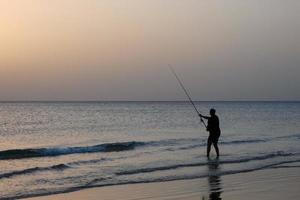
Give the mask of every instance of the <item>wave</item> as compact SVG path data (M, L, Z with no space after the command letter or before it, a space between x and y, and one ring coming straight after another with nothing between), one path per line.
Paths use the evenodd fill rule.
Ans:
M218 142L222 145L234 145L245 144L258 143L267 142L266 140L258 139L251 139L253 140L249 139L251 140L240 140L228 141L224 141ZM187 146L176 148L168 148L167 150L171 151L178 150L187 150L196 148L203 147L207 145L206 143L207 142L203 140L201 141L202 143ZM195 142L194 140L193 142Z
M54 171L52 170L58 171L62 171L73 167L74 166L84 164L94 164L99 163L110 160L111 159L103 158L102 158L100 159L87 160L81 161L77 161L71 162L64 164L59 164L51 166L45 167L37 167L29 168L22 170L18 170L0 174L0 179L5 178L9 178L20 175L32 174L33 173L45 171Z
M91 146L79 147L66 147L48 148L26 149L14 149L10 150L0 151L0 160L19 159L27 158L42 157L56 156L72 154L88 153L105 152L113 152L126 151L134 149L135 147L145 145L145 143L132 141L132 142L110 143L103 144Z
M56 190L51 190L40 192L33 193L29 194L18 194L14 196L0 198L2 200L7 200L34 197L66 193L72 192L80 190L89 188L104 187L118 185L123 185L143 183L165 182L169 181L182 180L188 180L202 178L206 178L210 176L215 176L213 177L219 176L219 177L228 175L232 175L242 173L246 173L261 170L277 168L281 168L278 165L300 162L300 159L296 159L294 160L286 161L282 161L277 163L269 164L264 165L246 169L234 170L222 171L216 172L212 174L211 173L199 174L186 175L168 176L161 178L140 179L136 180L129 180L127 179L123 181L115 182L116 181L106 183L102 182L106 178L96 178L88 182L86 185L67 188L63 188ZM209 164L211 163L206 163Z
M293 135L281 136L274 138L276 139L300 139L300 134L291 134Z
M300 168L300 165L294 165L290 166L273 166L269 168L276 169L282 169L295 168Z
M84 160L76 161L68 163L68 165L75 165L90 164L95 164L100 163L106 161L112 161L113 159L106 158L102 158L100 159Z
M91 146L73 147L67 147L45 148L39 148L19 149L15 149L0 151L0 160L19 159L27 158L42 157L57 156L71 154L91 153L102 152L113 152L133 150L138 146L149 146L153 147L160 146L166 146L170 148L165 149L171 151L182 150L186 150L206 146L206 140L202 139L192 138L183 138L181 139L171 139L155 141L139 142L135 141L114 143L108 143ZM235 145L244 144L259 143L268 142L269 140L289 138L299 138L300 136L299 134L293 134L295 135L283 136L270 139L256 139L225 141L220 141L220 145ZM190 145L186 146L175 147L179 144L195 143Z
M205 178L211 176L220 176L236 174L241 173L245 173L259 170L268 169L272 169L281 168L283 167L277 165L295 163L300 162L300 159L296 159L294 160L286 161L282 161L275 163L268 164L245 169L234 170L220 171L212 173L199 174L176 176L167 176L163 178L158 178L146 180L130 181L131 182L121 183L122 184L130 184L139 183L158 182L162 182L176 180L196 179L197 178ZM208 162L204 165L215 166L220 164L220 162L211 161L213 162ZM289 166L292 167L298 168L300 166ZM95 185L98 186L103 186L101 185ZM288 166L285 166L282 168L286 167Z
M206 139L190 138L188 139L171 139L162 141L152 142L151 141L151 145L155 146L158 145L163 145L161 144L168 145L175 145L179 143L185 142L188 143L192 142L193 143L197 142L199 144L191 145L191 147L194 146L196 147L197 145L200 146L206 146ZM266 142L269 140L261 139L246 139L244 140L223 141L218 142L223 145L241 144L252 143L259 143Z
M14 171L6 173L0 174L0 179L5 178L10 178L14 176L30 174L43 171L61 170L65 170L71 168L73 164L74 165L88 164L92 163L93 164L109 160L105 158L101 158L103 159L98 159L82 161L78 161L72 162L65 164L59 164L47 167L38 167L30 168L22 170ZM150 172L169 170L181 168L186 167L192 167L203 166L211 163L209 162L211 161L204 161L206 162L201 162L182 164L165 166L153 167L136 169L125 171L115 173L115 175L129 175L145 173L152 173ZM276 157L291 156L296 155L296 154L280 152L281 151L262 156L255 156L253 157L236 160L226 160L222 161L222 160L218 161L218 164L229 164L240 163L259 160L264 160Z
M249 139L251 140L240 140L228 141L220 142L220 144L230 145L231 144L238 144L253 143L257 143L266 142L266 140L258 139L251 139L253 140Z
M173 165L165 166L153 167L136 169L118 172L117 171L116 175L130 175L144 173L149 173L158 171L171 170L186 167L195 167L202 166L206 165L210 163L209 161L204 161L206 162L202 162L190 163ZM297 155L298 154L289 153L285 153L281 151L277 152L271 153L266 155L249 157L247 158L227 160L220 160L219 159L218 164L231 164L248 162L253 161L265 160L277 157L284 157Z
M48 171L55 170L59 171L64 170L70 168L68 165L64 164L57 164L59 165L55 165L48 167L38 167L30 168L22 170L14 171L1 174L0 175L0 179L5 178L9 178L14 176L21 175L30 174L43 171Z
M93 153L100 152L113 152L133 150L138 146L149 146L153 147L160 146L175 146L183 142L185 143L190 142L198 142L194 139L169 139L167 140L154 141L142 142L132 141L128 142L110 143L101 144L92 146L72 147L67 147L45 148L39 148L33 149L35 148L23 149L15 149L0 151L0 160L19 159L39 157L45 157L65 155L72 154ZM221 144L234 144L249 143L262 142L265 140L237 140L235 141L221 142ZM169 149L169 150L197 148L198 147L205 146L206 144L205 140L198 140L199 144L192 145L185 147L173 148Z
M248 144L255 143L253 144L260 143L267 143L267 142L279 140L284 139L300 139L300 134L291 134L293 135L282 136L270 138L258 139L249 139L228 141L224 140L219 142L220 145L233 145ZM192 143L199 142L196 144L194 144L186 146L176 147L168 148L167 150L171 151L180 150L187 150L202 147L206 146L206 140L201 140L196 138L194 139L185 139ZM178 141L180 141L179 139Z

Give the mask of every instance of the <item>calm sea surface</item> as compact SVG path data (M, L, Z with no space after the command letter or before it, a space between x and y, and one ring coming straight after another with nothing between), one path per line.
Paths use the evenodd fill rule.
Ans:
M29 102L25 103L0 103L0 199L10 199L72 191L89 187L150 182L199 178L206 178L210 172L206 166L211 162L216 162L207 160L205 154L207 134L204 127L199 123L199 118L188 102L102 102L48 103ZM207 114L211 107L215 108L219 117L222 132L220 140L221 157L218 162L218 170L214 172L219 176L271 168L277 168L300 160L300 102L198 102L197 106L203 114ZM214 157L214 148L211 155Z

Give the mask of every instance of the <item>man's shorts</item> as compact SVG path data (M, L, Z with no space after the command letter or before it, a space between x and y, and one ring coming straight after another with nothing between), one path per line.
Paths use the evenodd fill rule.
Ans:
M212 142L213 144L217 144L220 136L220 133L210 133L209 137L208 138L208 142Z

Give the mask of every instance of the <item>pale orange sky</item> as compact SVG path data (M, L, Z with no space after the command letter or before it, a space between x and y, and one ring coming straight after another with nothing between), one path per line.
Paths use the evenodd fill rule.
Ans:
M167 68L168 63L172 64L180 74L195 99L200 100L300 100L299 80L300 70L300 2L296 0L253 0L249 1L227 0L110 0L0 0L0 100L181 100L185 99L176 82Z

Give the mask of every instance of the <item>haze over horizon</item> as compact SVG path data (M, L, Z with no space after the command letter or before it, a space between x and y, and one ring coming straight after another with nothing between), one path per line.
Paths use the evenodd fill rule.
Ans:
M187 100L168 68L168 64L172 64L195 100L300 100L300 11L300 2L296 0L256 0L246 1L232 0L210 1L188 0L184 1L178 0L100 0L43 0L1 0L0 8L0 101L82 100L130 100L134 101L145 100Z

